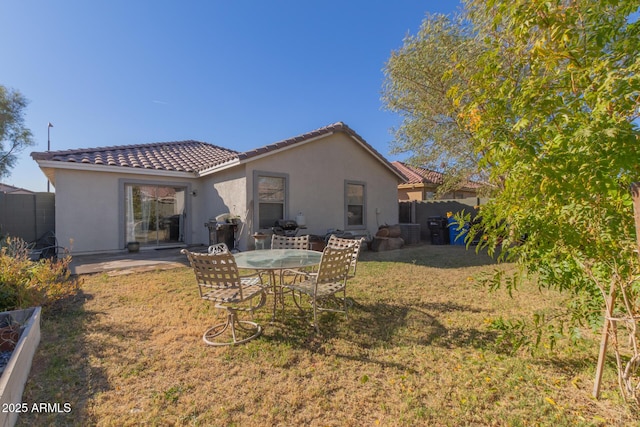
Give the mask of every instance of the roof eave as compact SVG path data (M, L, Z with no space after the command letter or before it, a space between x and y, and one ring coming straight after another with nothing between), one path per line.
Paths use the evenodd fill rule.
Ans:
M197 172L197 177L203 177L209 175L231 168L239 165L245 163L238 158L234 158L234 159L212 166Z
M80 163L53 161L51 160L36 160L40 168L50 180L54 184L52 169L59 169L85 171L113 173L123 173L140 175L173 177L192 178L197 176L195 172L179 171L175 171L156 169L137 168L120 166L100 165Z

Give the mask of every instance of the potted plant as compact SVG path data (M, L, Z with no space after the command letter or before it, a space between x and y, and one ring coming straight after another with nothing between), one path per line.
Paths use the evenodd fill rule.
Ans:
M140 243L136 241L132 241L127 243L127 248L130 253L134 253L139 251L140 247Z

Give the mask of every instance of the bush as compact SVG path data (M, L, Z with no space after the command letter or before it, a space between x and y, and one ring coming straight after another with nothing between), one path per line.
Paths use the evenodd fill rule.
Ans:
M28 245L22 239L7 237L3 242L0 252L0 311L20 309L36 306L45 306L75 293L78 288L77 280L71 277L68 267L71 260L70 255L57 259L44 259L36 262L30 261Z

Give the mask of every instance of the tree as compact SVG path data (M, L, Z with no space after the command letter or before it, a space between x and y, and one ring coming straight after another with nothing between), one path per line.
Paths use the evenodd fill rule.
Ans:
M478 157L474 151L469 130L460 122L464 99L459 96L459 87L468 87L471 76L478 71L475 59L480 52L480 48L461 16L456 15L453 19L443 15L426 15L417 36L406 36L402 49L392 54L385 67L386 80L383 89L383 100L389 110L400 114L403 118L402 126L395 130L394 153L411 152L413 164L436 170L446 169L445 181L438 191L445 193L467 183L470 178L479 178Z
M552 344L560 331L574 331L576 326L586 324L596 327L602 324L608 296L614 293L620 296L616 307L611 307L618 329L628 328L632 346L627 354L615 344L620 385L626 397L639 401L637 379L640 356L636 332L640 306L640 265L637 255L630 184L640 179L640 132L637 125L640 111L640 23L633 18L640 6L640 1L543 0L466 0L462 19L450 20L451 25L463 26L476 47L469 73L459 80L456 72L446 72L460 66L457 44L449 43L450 59L429 79L452 84L441 104L457 106L457 110L448 109L450 115L456 114L456 125L468 135L468 145L477 159L478 171L484 175L492 190L490 201L480 209L480 219L469 231L469 241L482 233L480 248L485 248L501 260L513 261L522 267L521 272L537 278L539 286L568 292L567 304L536 315L532 323L537 329L536 343L546 335ZM504 284L517 288L519 275L505 282L501 271L487 281L495 288ZM552 318L557 322L554 329L547 322ZM455 156L459 147L450 144Z
M15 165L16 155L25 148L34 144L32 137L31 131L25 127L23 114L28 102L21 93L16 90L9 89L0 84L0 178L8 176L11 168Z

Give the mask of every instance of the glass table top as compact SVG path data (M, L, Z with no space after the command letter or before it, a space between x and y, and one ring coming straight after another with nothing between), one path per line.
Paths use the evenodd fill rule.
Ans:
M320 263L322 252L309 250L289 249L269 249L265 250L258 250L236 253L234 255L238 268L251 269L280 269L309 267Z

